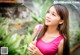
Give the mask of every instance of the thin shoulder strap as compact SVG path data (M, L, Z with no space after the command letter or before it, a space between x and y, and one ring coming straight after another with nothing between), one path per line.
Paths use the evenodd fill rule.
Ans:
M40 34L42 29L42 25L39 25L38 32L38 33L33 40L34 41L36 41L38 38Z
M42 28L42 24L40 24L38 29L37 32L39 32Z

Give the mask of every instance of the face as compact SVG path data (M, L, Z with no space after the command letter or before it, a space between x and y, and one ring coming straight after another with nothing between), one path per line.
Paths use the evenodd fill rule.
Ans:
M45 25L50 26L55 26L63 23L63 19L62 21L60 17L57 13L55 7L52 6L49 10L46 15L45 24Z

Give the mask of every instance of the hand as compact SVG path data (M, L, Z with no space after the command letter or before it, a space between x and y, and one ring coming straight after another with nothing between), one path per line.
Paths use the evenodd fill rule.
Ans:
M40 51L36 46L36 41L34 41L30 43L28 48L29 52L33 55L43 55Z

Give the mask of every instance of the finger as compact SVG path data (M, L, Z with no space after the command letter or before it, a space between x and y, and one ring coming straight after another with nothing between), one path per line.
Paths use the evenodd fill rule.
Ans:
M34 50L32 50L29 48L28 47L29 53L34 54L37 52Z
M36 42L38 41L35 40L31 42L33 43L31 44L36 45Z
M32 45L34 49L38 47L36 47L36 42L32 42L33 45Z
M36 47L36 46L32 44L30 44L29 46L33 51Z
M28 51L32 52L33 50L32 49L28 47L28 49L27 47Z
M34 55L36 53L29 51L30 54Z
M32 54L32 51L29 51L30 54Z

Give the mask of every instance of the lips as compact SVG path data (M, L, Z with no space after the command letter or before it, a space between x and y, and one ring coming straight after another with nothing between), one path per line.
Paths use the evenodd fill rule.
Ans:
M50 20L46 19L46 22L50 22Z

